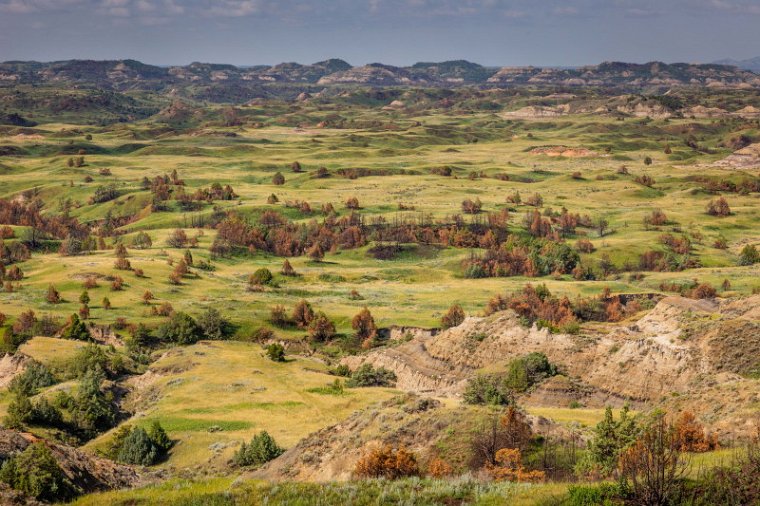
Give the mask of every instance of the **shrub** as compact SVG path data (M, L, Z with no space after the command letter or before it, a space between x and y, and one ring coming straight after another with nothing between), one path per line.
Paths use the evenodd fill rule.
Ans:
M23 372L14 377L8 385L8 390L15 393L20 393L29 396L35 395L40 388L44 388L55 384L55 379L46 366L32 359L27 365Z
M314 312L310 304L305 300L300 300L294 307L291 319L299 328L306 328L310 324L314 317Z
M716 437L711 437L706 434L703 425L698 422L694 414L689 411L684 411L679 416L675 422L674 429L676 433L677 443L680 451L700 453L715 450L719 447Z
M311 320L308 326L308 331L310 339L317 341L326 341L330 339L334 336L336 331L335 326L331 320L322 312L318 312Z
M543 206L543 198L540 194L536 193L526 198L525 203L527 205L539 208Z
M465 314L461 306L457 304L453 304L449 309L445 315L441 319L441 324L442 328L446 329L460 325L465 319Z
M466 214L479 214L482 209L482 204L478 197L474 201L470 199L466 199L462 201L461 205L462 211Z
M576 241L576 248L579 252L584 253L594 253L595 248L592 242L587 239L583 238Z
M283 174L279 172L277 172L272 178L272 184L275 185L281 185L285 184L285 178Z
M119 369L120 365L117 360L112 360L113 356L106 353L105 348L95 344L88 344L77 351L67 366L68 373L80 378L84 377L89 371L94 370L101 371L112 376L114 376L121 372Z
M152 247L152 240L148 234L144 231L140 231L133 237L131 243L131 247L137 249L146 249Z
M527 451L533 437L531 426L524 412L511 405L500 415L492 410L476 427L471 441L472 455L471 465L478 467L485 465L486 470L500 464L499 451L505 449L512 449L520 451Z
M505 380L505 384L511 389L515 391L524 392L533 385L548 377L556 375L557 371L555 366L551 364L545 354L540 352L532 352L522 357L516 358L509 363L508 370Z
M272 283L273 279L273 274L269 269L265 268L260 268L251 275L248 280L249 285L253 286L260 285L268 285Z
M114 268L118 270L123 270L128 271L132 269L130 261L126 258L120 257L122 258L117 258L117 259L114 264Z
M202 334L208 339L221 340L228 338L234 331L233 327L229 320L223 317L219 311L214 308L207 308L207 310L198 317L197 324Z
M285 276L296 276L297 274L296 272L290 263L289 260L285 259L281 270L281 274Z
M280 456L285 450L278 446L275 441L266 431L263 431L254 436L247 446L244 442L238 451L236 451L233 457L234 463L239 466L257 466L262 465Z
M88 276L83 283L83 288L88 290L91 289L97 288L99 286L97 280L98 279L94 276Z
M188 242L188 238L184 230L180 229L176 229L172 231L167 239L167 245L174 248L185 248Z
M725 198L719 196L719 198L711 200L706 207L706 211L708 215L722 217L728 216L732 213L728 203Z
M621 503L627 492L625 488L618 483L599 483L601 484L583 485L570 485L568 488L568 495L567 506L573 506L610 505Z
M150 466L162 460L173 444L163 428L158 421L154 421L148 430L139 427L133 428L125 425L116 431L105 453L112 458L126 464Z
M384 445L377 448L372 449L357 461L354 472L355 475L362 478L375 478L396 479L404 477L419 475L419 468L414 454L403 447L395 448L389 445Z
M743 248L739 256L739 265L744 266L748 266L760 262L760 253L755 245L747 244Z
M54 502L64 501L73 497L80 492L67 477L53 456L49 448L42 442L36 442L27 447L22 453L12 457L4 463L0 473L0 480L6 483L11 487L39 500Z
M270 322L274 325L278 327L283 327L288 324L288 319L285 307L281 305L274 305L270 310Z
M124 283L122 278L121 277L117 275L118 276L114 276L111 282L111 286L110 287L111 291L119 291L123 290Z
M350 369L347 365L343 364L339 364L339 365L334 368L334 369L329 372L337 376L347 377L350 377L352 373Z
M6 415L3 420L3 425L7 428L18 430L24 430L26 424L30 422L33 418L33 406L28 396L17 392L14 396L8 406Z
M668 220L667 215L663 211L659 209L655 209L649 215L645 216L643 222L645 227L652 226L661 226L667 224Z
M124 439L116 458L123 463L148 466L154 463L158 457L158 452L147 433L144 429L138 427L131 430Z
M272 343L267 345L265 349L267 355L269 359L275 362L285 362L285 348L281 344L277 343Z
M46 296L46 301L52 304L57 304L61 302L61 298L60 294L54 286L53 284L50 284L47 291Z
M346 386L351 388L358 387L387 386L394 386L397 379L395 373L383 367L375 368L370 364L365 363L356 369L351 376L346 382Z
M544 471L536 470L530 471L525 469L522 463L522 453L520 449L514 448L502 448L497 451L495 455L495 464L487 466L488 474L495 480L503 480L517 482L539 482L544 480L546 476Z
M160 340L172 342L180 344L192 344L198 341L202 336L200 328L194 319L186 313L180 312L175 312L171 317L169 321L161 325L157 331L157 335Z
M361 340L368 340L372 339L376 336L377 330L374 319L367 307L364 307L358 314L353 317L352 322L352 327L356 332L356 337Z
M85 324L77 314L72 314L66 327L61 335L62 338L67 339L86 341L90 341L90 335Z
M33 403L32 412L32 418L33 422L52 427L60 426L62 424L63 418L61 411L51 404L47 399L43 397Z
M705 283L701 283L692 290L688 294L690 298L697 299L701 299L714 298L717 294L717 290L709 284Z
M463 395L464 401L469 404L494 405L507 405L513 403L513 392L505 383L503 376L495 374L479 374L469 380Z

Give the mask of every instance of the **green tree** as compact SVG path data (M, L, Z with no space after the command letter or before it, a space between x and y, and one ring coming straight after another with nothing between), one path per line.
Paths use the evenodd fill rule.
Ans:
M127 436L125 437L117 455L117 460L128 464L148 466L154 464L158 458L158 450L151 439L148 434L144 429L138 427L131 430Z
M19 430L23 430L26 424L32 420L33 416L33 406L28 396L22 393L16 393L8 406L6 415L3 420L3 424L7 428Z
M365 363L358 367L352 374L346 384L349 388L360 387L383 386L394 386L397 378L394 372L382 367L375 369L371 364Z
M86 341L90 341L90 335L84 322L79 317L77 314L72 314L69 321L69 325L66 327L61 335L62 338L67 339Z
M84 305L88 305L89 304L91 299L87 290L85 290L80 294L79 301L80 303Z
M149 348L155 344L155 340L147 326L141 323L133 330L131 337L127 343L129 347L134 349Z
M36 394L40 388L42 388L55 384L55 379L47 367L41 363L34 360L30 360L23 372L15 376L8 385L8 390L14 393L21 393L28 396L32 396Z
M73 403L72 418L76 425L87 433L94 434L101 430L107 429L113 426L115 419L114 412L110 401L101 389L101 385L104 379L104 373L98 368L94 368L87 371L81 380Z
M284 453L284 449L278 446L275 441L266 431L263 431L254 436L248 445L242 444L240 449L235 453L233 459L236 464L240 466L262 465L276 458Z
M523 392L546 377L554 376L557 373L555 365L551 364L545 354L540 352L532 352L522 357L516 358L510 362L505 380L506 386L515 391Z
M29 446L20 454L11 458L5 463L0 471L0 480L6 483L13 488L39 500L54 502L64 501L73 497L80 492L71 482L60 467L47 446L42 442L36 442Z
M148 430L148 435L153 443L159 451L159 456L164 455L172 447L173 443L159 421L154 420Z
M172 315L170 320L159 327L157 333L160 340L172 342L180 344L192 344L198 341L202 336L201 330L194 319L186 313L181 312L177 312Z
M490 405L507 405L513 403L513 390L508 387L504 379L501 375L493 374L479 374L470 379L463 394L464 401L469 404Z
M202 334L207 338L217 340L222 340L227 338L234 330L231 323L221 315L219 311L214 308L209 308L197 318L197 324Z
M616 472L621 454L631 445L635 442L639 431L636 421L630 414L629 408L625 406L621 411L620 418L615 420L611 407L606 407L604 419L598 423L594 430L593 436L588 445L588 451L583 459L579 463L576 470L579 474L601 474L605 476L610 476Z

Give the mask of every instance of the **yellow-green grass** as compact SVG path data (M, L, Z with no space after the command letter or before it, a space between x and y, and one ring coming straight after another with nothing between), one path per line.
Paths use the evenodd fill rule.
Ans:
M716 467L731 466L746 456L745 448L739 447L734 448L723 448L713 451L701 453L692 453L688 454L687 459L689 467L689 475L692 477L699 477L701 473Z
M343 419L355 411L395 395L394 390L382 388L346 389L343 395L324 394L316 390L334 381L336 377L326 374L327 366L315 359L294 357L283 363L271 362L259 345L239 342L202 342L195 345L173 349L151 366L149 393L143 392L143 398L157 398L157 402L135 401L137 416L126 423L144 425L158 420L176 442L166 465L176 468L198 465L227 469L227 462L238 445L262 430L269 432L281 446L290 447L310 433ZM90 449L100 448L110 437L110 432L87 444ZM220 447L218 453L210 446Z
M313 484L286 483L275 485L253 481L233 481L230 477L198 480L170 480L163 483L130 490L124 490L92 494L81 498L73 503L78 506L109 504L114 506L125 505L165 505L210 504L226 505L239 504L257 505L272 504L286 504L301 505L322 504L326 506L345 504L349 501L362 505L391 500L412 504L438 504L449 495L467 499L466 504L493 506L505 504L525 506L557 501L567 495L568 483L516 484L506 482L464 486L459 485L458 480L424 480L378 481Z
M622 279L580 283L567 276L557 279L514 279L462 280L461 262L469 256L469 250L432 250L391 261L368 259L365 249L329 254L322 264L299 258L290 260L302 277L277 279L281 287L261 293L245 293L246 276L261 266L278 272L283 259L262 254L216 262L217 269L177 287L168 283L167 255L178 260L183 251L165 249L165 238L174 227L189 225L192 214L210 216L210 205L198 213L140 211L140 219L124 226L124 231L148 230L155 247L141 252L130 250L132 264L146 272L146 279L119 271L128 284L123 292L109 292L106 282L91 292L93 317L97 323L110 323L117 317L157 323L139 299L147 288L159 299L192 313L212 304L233 318L247 332L266 323L269 307L280 302L288 306L305 297L336 320L340 332L350 332L348 322L364 304L370 307L380 325L399 324L433 326L451 303L461 303L469 313L478 312L493 294L517 289L527 282L546 282L553 291L569 295L598 293L605 285L618 292L658 291L660 283L696 279L718 285L726 278L731 284L730 294L746 294L756 287L760 267L736 267L736 256L743 243L760 241L760 210L756 195L728 195L734 215L722 219L705 215L704 207L713 196L695 190L700 186L687 177L706 175L737 179L742 172L693 165L708 163L728 153L717 136L704 142L714 142L717 154L701 155L686 164L668 157L656 147L681 138L675 133L646 134L638 121L619 122L599 116L571 116L559 122L526 121L512 127L492 114L432 115L403 120L385 112L364 109L355 113L371 118L393 118L405 126L401 131L346 129L295 129L267 123L264 128L210 128L216 132L235 131L234 140L184 134L157 138L146 137L151 121L106 128L89 128L95 144L114 153L86 155L87 167L66 168L67 155L33 156L10 159L11 170L0 182L0 196L10 197L33 186L38 187L48 212L57 212L60 197L79 203L70 212L84 221L103 217L108 210L115 216L134 213L149 202L149 193L140 189L139 179L178 170L191 191L217 181L231 184L241 199L216 204L254 217L265 208L273 208L300 222L314 218L284 207L287 200L307 200L314 209L330 201L341 211L347 197L358 196L364 215L396 216L398 202L416 206L416 211L442 218L459 211L462 198L480 198L487 212L507 207L506 196L518 190L525 197L538 191L548 207L608 218L613 232L602 239L586 230L598 250L583 259L594 264L606 253L619 266L649 249L661 249L657 238L677 226L683 231L703 233L704 240L694 248L705 268L679 273L648 273L641 282ZM112 251L64 259L55 254L39 255L21 265L27 275L20 292L0 296L0 311L12 316L29 307L64 317L76 311L82 276L88 273L114 274ZM528 152L535 146L558 144L594 147L616 140L608 133L620 130L620 142L637 142L642 146L613 149L611 153L589 158L553 158ZM293 160L299 160L309 173L322 164L331 170L348 167L413 170L418 174L367 177L351 180L335 176L319 180L288 170ZM489 121L506 134L471 144L433 136L427 127L446 125L456 132L477 126ZM91 206L86 201L97 185L114 182L123 194L115 201ZM663 209L674 224L646 231L641 219L654 208ZM55 136L69 124L46 124L38 128L47 138L34 144L62 146L68 139ZM707 120L674 120L651 122L650 126L677 133L677 125L711 125ZM53 282L69 302L55 306L44 303L44 292ZM215 232L206 230L193 256L205 259ZM469 171L510 174L512 181L466 178ZM428 168L443 165L457 166L455 179L431 175ZM633 183L633 175L649 174L656 179L655 190ZM528 206L517 206L512 214L512 229L518 230ZM271 175L279 169L288 179L284 187L271 185ZM119 153L117 147L134 142L147 145L141 150ZM729 240L726 252L710 247L719 234ZM115 308L108 313L99 308L102 296L108 296ZM276 192L281 203L267 206L266 196ZM615 174L622 163L628 164L631 176ZM348 300L350 290L357 290L365 300ZM99 167L110 168L112 176L99 176ZM11 136L2 142L30 145ZM655 163L647 167L643 163L644 156L653 156ZM95 177L94 183L82 183L85 174ZM303 333L284 331L283 337L296 337ZM575 171L583 173L580 181L568 176ZM531 183L516 182L521 176L535 180Z
M586 427L593 427L604 419L605 409L583 408L564 408L548 407L526 406L527 413L537 416L541 416L561 424L569 424L578 425ZM620 409L613 409L613 414L616 418L620 416Z
M47 365L64 362L72 359L81 348L87 346L86 342L39 336L24 342L19 348L20 353L27 355L40 362Z

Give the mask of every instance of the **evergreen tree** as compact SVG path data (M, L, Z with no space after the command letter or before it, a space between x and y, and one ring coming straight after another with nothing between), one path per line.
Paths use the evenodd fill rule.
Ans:
M121 462L129 464L149 466L156 462L158 455L158 450L146 431L138 427L131 430L124 440L120 449L117 455L117 459Z
M86 341L90 340L90 335L84 322L80 320L79 316L76 314L72 314L70 318L69 324L63 332L62 337L66 339L79 340Z
M36 442L29 446L20 454L12 457L5 462L0 472L0 480L6 483L13 488L39 500L53 502L65 501L77 495L79 491L69 480L44 442Z
M233 458L234 462L239 466L262 465L280 456L284 451L266 431L263 431L253 437L249 445L243 443L240 448L235 454Z

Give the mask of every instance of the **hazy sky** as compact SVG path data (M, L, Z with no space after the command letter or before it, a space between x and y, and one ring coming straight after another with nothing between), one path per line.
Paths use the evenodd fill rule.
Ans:
M760 55L760 0L292 0L0 0L0 60L29 59L44 61L74 58L110 59L131 58L154 64L184 64L197 61L250 65L295 61L307 63L339 56L355 65L376 62L402 65L422 61L465 59L488 65L579 65L611 60L644 62L649 60L701 62L727 57L746 58Z

